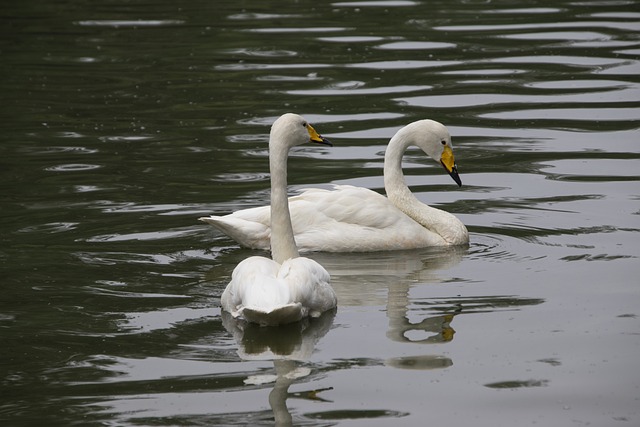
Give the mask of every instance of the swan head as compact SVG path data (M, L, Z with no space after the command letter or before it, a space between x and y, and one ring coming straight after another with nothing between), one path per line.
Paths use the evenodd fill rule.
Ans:
M460 187L462 183L457 171L450 134L447 128L440 123L433 120L426 119L411 123L404 128L398 131L399 136L408 139L412 145L416 145L421 149L430 157L442 165L447 172Z
M332 146L332 143L327 139L321 136L308 122L303 116L291 113L286 113L278 118L272 125L270 135L270 141L277 141L277 143L285 145L287 149L309 142Z

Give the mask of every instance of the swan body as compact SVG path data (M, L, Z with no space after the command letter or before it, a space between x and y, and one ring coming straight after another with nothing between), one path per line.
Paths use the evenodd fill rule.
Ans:
M249 257L238 264L232 274L232 279L223 292L221 299L222 308L234 317L242 317L247 321L264 325L279 325L298 321L307 316L317 317L322 313L337 306L337 298L330 284L330 274L314 260L299 256L295 242L287 199L287 176L286 165L289 148L310 141L328 144L301 116L289 113L276 120L271 129L269 145L269 152L271 179L271 205L269 209L270 233L270 244L273 259L256 256Z
M450 135L445 126L432 120L420 120L403 127L392 137L385 152L384 169L384 181L387 198L369 189L345 185L334 186L333 190L317 189L307 189L288 199L297 248L301 251L356 252L423 248L433 246L451 246L469 244L468 231L462 222L451 213L420 203L407 187L402 170L402 157L409 146L417 146L429 156L440 163L456 182L461 185L453 154ZM238 211L228 215L204 217L199 220L209 223L245 247L256 249L268 249L271 233L269 207L258 207Z
M278 325L298 321L308 316L315 317L336 306L336 296L330 285L330 275L320 264L308 258L302 257L288 259L281 264L265 257L253 256L242 261L233 272L231 281L222 296L222 307L236 317L242 316L247 321L264 325Z

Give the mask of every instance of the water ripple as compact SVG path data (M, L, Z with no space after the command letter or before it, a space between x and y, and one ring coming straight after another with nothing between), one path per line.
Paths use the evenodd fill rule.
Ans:
M346 88L332 89L333 88L324 89L290 90L285 92L292 95L307 95L324 96L347 95L360 95L383 94L391 94L411 92L431 89L431 86L423 85L424 86L401 85L401 86L366 88Z
M47 167L44 169L48 171L61 172L71 172L84 171L96 169L104 167L100 165L88 164L79 164L75 163L73 164L64 164Z
M81 146L52 146L48 147L26 147L21 150L28 151L33 154L58 154L62 153L85 154L95 154L100 151L96 148L92 148ZM74 136L74 138L79 138L82 136ZM62 136L60 137L67 137L66 135Z
M137 264L169 265L176 261L175 259L168 255L156 254L143 254L141 253L133 254L126 252L77 252L73 254L75 256L84 263L90 265L114 265Z
M585 31L586 32L540 32L520 34L505 34L498 37L519 40L533 40L537 41L548 40L566 40L574 42L581 40L587 40L591 41L596 40L602 41L606 40L610 40L612 36L601 33Z
M486 14L514 14L518 15L523 14L553 14L562 12L564 9L559 8L540 7L536 8L529 8L507 9L495 9L479 11L479 13Z
M83 21L74 21L74 25L85 26L108 27L120 28L118 27L145 27L168 26L182 25L186 22L182 20L83 20Z
M360 121L397 119L405 116L403 114L392 112L384 112L380 113L342 114L339 115L321 114L304 114L304 117L314 124L323 123L334 123ZM267 126L271 125L278 116L268 116L266 117L256 117L238 120L238 123L243 124L252 125Z
M147 333L164 329L169 329L174 328L178 325L190 321L206 321L220 316L220 308L204 308L198 309L192 308L183 307L156 311L132 313L126 313L126 319L119 324L118 328L124 332L132 333ZM171 298L176 297L188 298L188 297L176 295L164 295L151 294L140 296L147 298L157 298L162 297Z
M562 89L566 90L573 89L577 89L581 90L586 89L613 88L631 87L630 83L619 80L549 80L542 82L532 82L523 84L523 87L529 87L539 89L548 89L555 90Z
M314 69L329 68L333 66L328 64L310 63L286 64L270 64L248 63L242 62L238 63L218 65L214 67L215 70L224 71L239 71L262 70L285 69Z
M221 182L256 182L267 181L270 175L267 173L227 173L225 174L217 174L212 177L212 181Z
M285 75L269 75L257 76L255 80L260 81L283 82L313 81L321 81L326 79L326 78L318 76L318 73L312 72L303 76Z
M508 248L509 246L518 243L507 237L499 235L486 233L482 233L481 235L473 236L471 245L469 251L469 259L483 259L488 261L499 262L505 260L510 260L523 261L530 260L530 258L519 254L517 250Z
M554 55L540 55L536 56L524 55L523 56L507 57L498 58L489 60L489 62L496 63L540 64L554 64L576 66L585 66L593 68L597 67L627 64L631 62L623 59L608 58L593 56L588 57L582 56Z
M55 223L50 223L30 226L22 228L17 232L36 233L56 233L65 232L77 229L80 223L74 222L53 222Z
M619 180L636 180L640 169L640 159L611 159L593 158L591 159L569 159L550 161L544 163L543 170L548 173L547 169L554 169L556 174L565 178L570 177L574 179L586 179L584 178L604 180L608 182L613 182ZM640 120L639 116L637 120Z
M233 14L228 16L227 19L234 20L263 20L282 19L299 18L304 17L304 15L298 14L285 14L263 13L240 13L238 14Z
M93 205L105 213L129 213L152 212L173 211L178 210L185 205L175 204L153 204L149 205L130 202L115 202L107 200L101 200Z
M377 49L390 50L422 50L443 49L452 48L456 47L456 44L443 42L430 42L408 41L400 41L396 42L392 42L383 44L376 46Z
M380 70L392 70L397 69L406 70L426 68L442 67L461 64L461 61L437 61L415 60L390 60L386 61L376 61L361 63L355 63L346 65L346 67L353 68L371 69Z
M292 28L283 27L279 28L258 28L241 30L245 32L256 33L268 34L291 33L325 33L347 31L353 29L346 27L294 27Z
M270 49L262 47L257 48L239 48L224 50L220 52L237 55L244 55L254 57L276 58L279 57L293 57L298 55L296 51Z
M529 120L559 120L582 121L640 121L640 108L559 108L551 108L547 109L529 109L514 111L486 113L487 114L479 114L478 117L485 118L490 118L506 120L520 120L524 119Z
M86 239L87 242L109 242L132 241L150 241L166 239L171 239L187 237L196 235L201 232L190 228L188 229L168 230L148 232L129 233L123 234L116 233L94 236Z
M397 102L406 105L425 107L454 108L488 105L494 106L501 104L523 105L552 103L573 104L581 105L588 104L594 104L632 102L640 98L640 88L632 87L625 87L621 89L562 94L557 92L551 100L548 95L498 94L481 94L475 93L452 95L424 95L412 97L393 99Z
M358 35L360 36L342 36L322 37L318 37L317 40L325 42L348 43L360 43L375 42L385 40L385 37L377 36L364 36Z
M269 137L265 134L234 134L236 135L231 135L225 138L227 141L232 143L253 142L257 142L264 143L268 142Z
M407 0L375 0L373 1L364 1L342 2L338 2L332 3L332 6L339 7L398 7L415 6L421 4L418 2Z
M590 16L594 18L608 18L631 19L640 19L640 12L600 12L596 13L592 13ZM629 2L623 2L623 4L631 5L636 3L631 1Z
M535 30L551 28L553 29L586 28L591 29L601 27L616 30L638 31L638 24L634 22L604 21L585 21L581 22L577 22L565 22L518 24L473 25L438 26L433 28L438 31L464 31L468 32L487 31L492 31L498 33L503 33L507 31L535 29Z

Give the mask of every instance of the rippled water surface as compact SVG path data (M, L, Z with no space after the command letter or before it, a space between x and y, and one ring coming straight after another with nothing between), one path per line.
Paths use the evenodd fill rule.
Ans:
M640 425L640 186L640 15L635 1L376 1L332 2L286 1L99 2L31 0L4 5L0 40L2 111L0 144L1 380L0 422L7 426L54 425L278 425L339 426L494 425ZM220 296L238 262L252 254L196 218L269 203L267 136L271 122L287 110L303 114L335 147L296 147L289 161L290 189L346 183L383 191L382 162L387 140L403 125L425 117L449 126L463 185L460 189L438 165L415 150L405 156L406 179L419 199L458 215L472 234L469 248L354 254L311 254L330 271L340 306L315 321L278 328L242 328L220 312Z

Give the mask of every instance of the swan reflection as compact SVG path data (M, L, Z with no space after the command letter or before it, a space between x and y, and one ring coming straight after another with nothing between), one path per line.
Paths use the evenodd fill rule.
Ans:
M312 370L308 367L303 365L311 356L318 341L330 330L336 313L334 309L323 313L319 318L306 318L301 321L275 327L261 326L243 321L233 317L228 312L222 311L222 323L226 330L232 334L238 345L238 356L244 360L273 360L275 373L251 375L244 382L248 385L274 384L269 396L269 403L274 415L276 426L288 426L293 425L292 416L287 407L286 402L289 397L319 401L325 401L318 394L331 388L312 389L294 393L289 393L289 387L295 382L312 374Z
M447 248L426 248L421 250L372 253L344 254L339 255L322 253L313 254L314 258L330 272L334 288L338 296L339 306L384 306L388 323L385 337L394 342L415 345L440 344L451 342L456 334L453 324L455 318L459 315L493 311L514 310L522 306L540 304L544 300L536 298L526 298L510 295L444 296L416 297L415 288L429 286L434 289L454 280L448 271L455 267L469 252L468 247L451 247ZM419 354L410 356L405 355L385 359L385 365L403 369L441 369L453 365L453 360L441 355ZM444 287L442 292L446 294L449 288Z
M444 272L460 263L464 255L468 252L468 248L463 246L441 248L427 248L415 250L362 253L333 254L329 253L316 253L308 255L324 266L331 273L332 283L338 297L338 306L364 306L387 305L390 299L397 295L407 294L412 286L419 283L444 283L450 279ZM391 304L390 309L395 310L407 301L404 297L403 301Z

